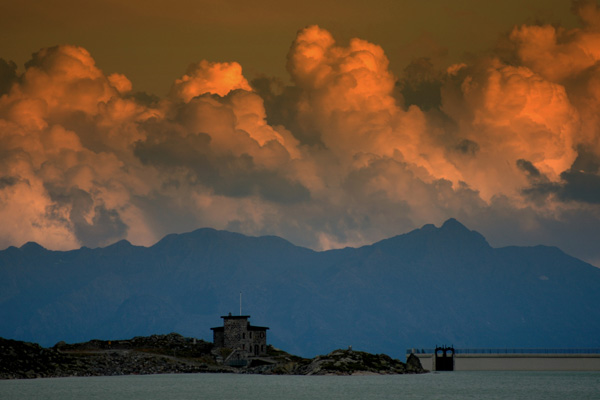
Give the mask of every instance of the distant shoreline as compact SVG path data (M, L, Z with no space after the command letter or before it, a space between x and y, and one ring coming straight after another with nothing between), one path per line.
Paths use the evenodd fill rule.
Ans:
M411 357L404 363L383 354L374 355L369 353L350 350L336 350L328 354L309 359L298 357L269 346L269 356L255 359L246 367L238 368L219 364L214 354L212 343L171 333L167 335L154 335L146 337L137 337L127 340L92 340L84 343L68 344L61 342L50 348L45 348L35 343L0 338L0 379L27 379L53 377L141 375L173 373L230 373L288 375L363 375L421 373L427 372L422 367L417 357Z

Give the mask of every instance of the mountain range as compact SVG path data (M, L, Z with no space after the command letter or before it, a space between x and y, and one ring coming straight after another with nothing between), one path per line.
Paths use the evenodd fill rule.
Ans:
M105 248L51 251L33 243L0 251L0 336L50 346L61 340L71 343L95 339L116 339L173 332L212 341L211 327L222 325L221 315L244 313L251 316L251 324L269 327L268 342L291 353L309 357L349 346L362 351L403 356L406 349L446 344L461 348L504 347L564 348L600 347L600 270L551 246L492 248L483 236L451 218L439 228L431 225L366 246L318 252L297 246L275 236L254 237L206 228L183 234L171 234L149 247L135 246L123 240Z

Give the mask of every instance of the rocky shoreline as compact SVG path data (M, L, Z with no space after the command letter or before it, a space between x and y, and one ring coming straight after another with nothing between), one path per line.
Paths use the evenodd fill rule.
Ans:
M219 364L213 352L213 344L174 333L166 335L155 335L124 340L109 341L93 340L85 343L71 344L60 342L51 348L43 348L37 344L0 338L0 379L25 379L51 377L90 376L138 375L173 373L239 373L262 374L327 375L390 374L421 373L425 372L417 357L411 356L405 364L384 354L373 354L350 350L336 350L326 355L318 356L313 359L307 359L292 355L269 346L269 357L254 360L248 367L236 368Z
M356 375L379 374L409 374L424 373L429 371L424 370L418 358L411 354L405 363L384 354L374 354L349 349L345 350L336 350L326 355L320 355L312 359L294 359L285 355L273 358L278 362L274 365L262 367L265 373L274 374L311 375ZM249 372L261 373L261 367L251 368Z

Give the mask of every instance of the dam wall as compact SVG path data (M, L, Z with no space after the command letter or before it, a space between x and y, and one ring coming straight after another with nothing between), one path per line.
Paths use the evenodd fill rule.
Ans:
M418 357L423 367L431 371L446 371L450 370L459 371L600 371L600 349L456 349L446 348L445 353L441 349L407 349L407 355L413 354Z

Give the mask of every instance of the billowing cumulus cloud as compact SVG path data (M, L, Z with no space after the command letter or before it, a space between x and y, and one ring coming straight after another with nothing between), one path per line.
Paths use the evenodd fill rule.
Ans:
M123 238L139 244L150 244L166 234L208 226L254 234L278 234L300 245L322 248L364 244L453 216L488 236L494 244L555 244L594 263L600 261L600 252L590 250L589 242L599 238L600 214L600 14L594 2L574 2L582 26L571 30L549 25L524 25L513 28L494 52L437 71L426 58L417 59L406 68L403 77L393 76L383 47L357 38L342 45L324 28L313 25L299 31L286 56L291 85L264 78L249 82L238 63L201 60L190 65L164 98L154 98L138 93L125 75L101 71L85 48L62 45L37 51L22 70L9 61L0 60L0 244L5 247L32 240L54 249L106 245Z
M467 152L473 153L473 157L458 156L455 161L467 182L481 191L483 197L488 199L497 194L514 195L526 183L517 165L518 160L526 160L552 179L557 181L561 172L569 168L576 157L574 138L579 126L579 115L570 102L564 87L544 79L525 67L516 67L504 64L497 59L489 59L471 67L464 67L442 87L443 101L442 110L458 124L459 146L467 146Z
M318 132L321 142L342 162L349 160L357 167L382 157L407 161L411 167L418 170L424 180L436 177L458 180L462 175L443 157L442 150L431 143L433 139L428 131L433 128L429 126L424 114L418 107L400 108L393 95L396 79L389 70L388 61L382 48L359 39L352 39L347 47L337 46L328 32L316 26L311 26L301 31L293 44L288 57L288 69L300 93L297 109L297 117L304 129Z
M235 89L251 90L249 84L242 74L242 67L237 63L223 63L209 62L204 60L199 63L190 65L185 75L175 81L171 91L171 95L186 102L199 95L206 93L211 93L223 96Z

